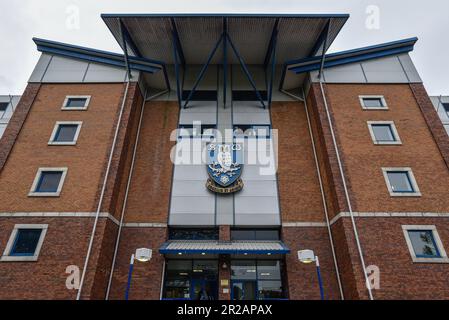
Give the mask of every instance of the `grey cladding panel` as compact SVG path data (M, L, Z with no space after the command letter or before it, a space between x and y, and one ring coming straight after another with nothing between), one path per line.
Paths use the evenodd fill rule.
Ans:
M53 57L43 78L42 82L83 82L84 77L89 63L70 59L68 59L56 56Z
M122 82L125 81L126 73L125 69L119 68L115 68L108 66L97 64L90 63L89 67L85 77L84 82L109 82L118 81Z
M339 66L327 69L324 72L324 77L326 82L345 83L352 83L350 82L362 83L367 82L363 72L361 65L357 63L353 64Z
M396 55L391 57L381 58L374 60L363 62L362 65L365 72L366 77L369 83L408 83L408 79Z
M30 77L29 82L33 83L34 82L41 82L42 79L49 64L52 57L51 55L46 54L42 54L39 59Z

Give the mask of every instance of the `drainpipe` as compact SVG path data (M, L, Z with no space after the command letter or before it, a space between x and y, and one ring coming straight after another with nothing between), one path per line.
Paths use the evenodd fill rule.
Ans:
M126 210L129 191L132 177L134 170L135 161L140 134L143 116L146 102L156 98L170 91L166 90L155 94L147 98L147 88L145 92L139 120L137 133L136 134L136 139L134 143L133 153L132 157L131 166L129 174L122 207L120 220L119 224L119 228L115 245L114 253L112 262L110 272L105 300L109 300L110 291L112 283L113 274L115 267L116 259L120 242L121 233L123 226L124 215Z
M365 284L367 288L370 300L374 300L366 271L366 267L364 259L361 245L353 212L345 177L338 147L330 114L326 97L323 85L324 81L322 72L320 72L319 83L322 96L330 129L333 143L335 150L340 173L342 178L342 180L345 196L349 211L354 234L356 242L357 248L360 258L361 263L363 270L365 280Z
M92 249L96 230L105 192L108 177L112 161L114 151L117 140L118 135L121 121L125 105L129 87L130 81L128 78L126 85L118 119L116 125L116 127L112 145L110 151L108 162L104 178L100 196L91 235L86 256L82 274L76 300L80 300L83 287L84 283L85 275L86 274L89 261Z
M281 89L280 91L299 101L304 102L304 104L308 126L308 129L312 144L312 149L313 151L315 164L317 172L317 176L319 181L320 190L321 194L322 202L325 214L327 228L330 241L331 249L334 265L336 272L340 295L342 300L344 300L344 295L341 282L339 270L334 247L333 239L328 212L328 210L325 197L325 193L322 181L321 175L321 171L319 165L314 136L312 131L310 118L306 99L304 89L302 89L303 98L295 95L285 90Z

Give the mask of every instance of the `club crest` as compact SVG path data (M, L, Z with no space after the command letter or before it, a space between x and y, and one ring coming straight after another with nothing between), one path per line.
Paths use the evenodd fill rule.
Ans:
M240 144L209 144L207 150L207 170L210 178L208 180L206 185L209 190L220 193L232 193L241 190L243 187L243 183L240 178L242 171L242 148Z

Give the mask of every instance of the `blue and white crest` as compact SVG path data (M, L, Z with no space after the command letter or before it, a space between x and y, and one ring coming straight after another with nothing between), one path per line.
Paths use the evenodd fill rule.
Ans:
M228 187L235 183L242 173L242 147L238 144L210 144L207 149L207 170L210 177L215 183L222 187Z

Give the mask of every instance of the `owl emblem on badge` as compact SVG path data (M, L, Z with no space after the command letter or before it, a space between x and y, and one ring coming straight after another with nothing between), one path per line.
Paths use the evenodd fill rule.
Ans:
M237 144L229 145L231 144L210 144L207 151L208 153L207 169L209 176L209 178L206 185L209 190L220 193L230 193L238 191L243 187L243 183L240 178L242 171L242 164L237 161L241 158L241 145Z

